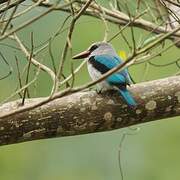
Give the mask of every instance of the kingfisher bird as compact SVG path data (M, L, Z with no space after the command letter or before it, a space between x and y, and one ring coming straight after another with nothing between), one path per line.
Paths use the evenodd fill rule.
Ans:
M103 74L107 72L113 68L123 63L123 62L116 52L112 45L110 43L102 42L97 42L93 44L86 50L72 57L74 59L82 59L86 58L87 59L87 63L88 71L92 80L96 80L100 78ZM127 68L124 69L109 76L103 81L97 84L97 86L99 90L103 90L116 89L123 98L124 100L129 106L134 107L138 104L136 102L134 99L129 91L128 92L127 85L131 86L130 85L132 82Z

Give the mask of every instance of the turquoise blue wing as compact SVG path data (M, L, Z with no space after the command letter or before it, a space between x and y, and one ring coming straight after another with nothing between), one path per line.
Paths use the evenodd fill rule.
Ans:
M119 65L120 64L124 63L123 62L118 56L114 56L103 54L105 55L102 55L94 56L94 60L102 66L97 67L97 68L100 72L103 71L102 73L104 73L113 68ZM121 71L116 73L109 77L109 79L110 79L115 82L119 80L119 83L124 83L131 84L131 80L129 75L128 70L126 67L125 69Z
M124 85L126 85L126 78L122 75L118 73L116 73L108 77L106 78L108 79L106 79L109 84L117 86Z
M108 77L107 77L106 81L111 85L117 86L121 95L125 101L129 106L136 106L136 103L134 99L130 93L126 88L126 85L130 83L131 82L129 74L127 68L119 72L115 73ZM104 73L105 73L111 69L117 66L122 63L122 60L118 57L116 57L108 55L100 55L98 56L94 56L89 59L90 63L100 72L103 74Z
M108 68L111 69L122 63L122 60L119 58L109 55L103 54L105 55L100 55L94 56L94 59L98 62L104 65Z

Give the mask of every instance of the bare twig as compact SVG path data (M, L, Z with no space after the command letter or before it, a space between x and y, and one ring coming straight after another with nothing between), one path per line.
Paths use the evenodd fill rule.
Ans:
M78 20L85 10L86 10L93 0L88 0L85 4L79 11L76 15L74 15L73 19L70 26L67 37L66 42L64 46L63 52L61 56L61 60L59 64L58 73L57 71L57 76L59 79L59 81L63 72L63 68L67 53L69 45L69 43L71 40L72 35L76 21ZM57 92L58 88L58 83L57 83L54 89L54 93Z
M48 10L33 18L23 23L19 26L11 30L7 33L3 34L5 35L0 36L0 40L2 40L6 38L20 30L24 28L38 20L48 14L54 10L54 9L58 4L60 0L58 0L58 2L51 6ZM71 3L66 3L68 4L61 5L61 7L65 7L69 5Z
M33 79L27 84L23 86L19 89L13 93L8 97L0 103L0 105L2 105L18 94L20 94L23 90L27 88L31 85L36 82L37 79L40 72L40 66L37 70L35 75ZM21 104L20 102L19 104Z
M34 46L33 34L31 31L31 51L29 56L28 65L26 78L25 85L27 85L29 80L29 76L31 63L32 59ZM21 105L23 106L25 102L26 95L27 91L27 87L26 89L25 87L22 99L22 101Z
M20 88L22 88L22 83L20 71L19 64L17 56L15 56L15 58L17 69L17 73L19 85ZM20 92L18 93L21 98L22 98L22 96Z
M50 76L53 82L53 84L56 80L56 76L52 70L48 67L42 64L32 57L31 60L32 64L36 66L36 67L40 67L40 69L48 73ZM30 58L30 54L25 47L21 41L18 37L17 35L14 35L15 40L16 40L19 45L19 46L24 54L26 55L28 59Z
M5 35L4 34L6 31L14 15L17 10L19 4L17 4L14 8L9 18L8 19L7 23L5 24L4 28L1 33L1 35Z
M12 74L13 69L12 68L8 62L5 57L0 50L0 55L5 63L8 67L9 68L9 72L7 74L0 78L0 80L2 80L8 77Z

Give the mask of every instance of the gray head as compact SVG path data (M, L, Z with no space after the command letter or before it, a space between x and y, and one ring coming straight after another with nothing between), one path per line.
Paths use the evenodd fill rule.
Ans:
M112 55L116 55L116 53L114 49L111 44L104 42L99 42L92 44L89 48L90 52L91 50L90 56L99 55L107 54Z
M116 55L116 53L114 49L111 44L104 42L98 42L94 43L85 51L78 54L74 56L73 55L73 59L80 59L89 57L97 55L101 55L106 54L114 56Z

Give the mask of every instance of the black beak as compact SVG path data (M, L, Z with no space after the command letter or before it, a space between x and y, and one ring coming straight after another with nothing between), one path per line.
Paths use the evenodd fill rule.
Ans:
M85 50L87 51L84 51L72 57L72 59L81 59L86 58L90 55L90 51L89 50Z

